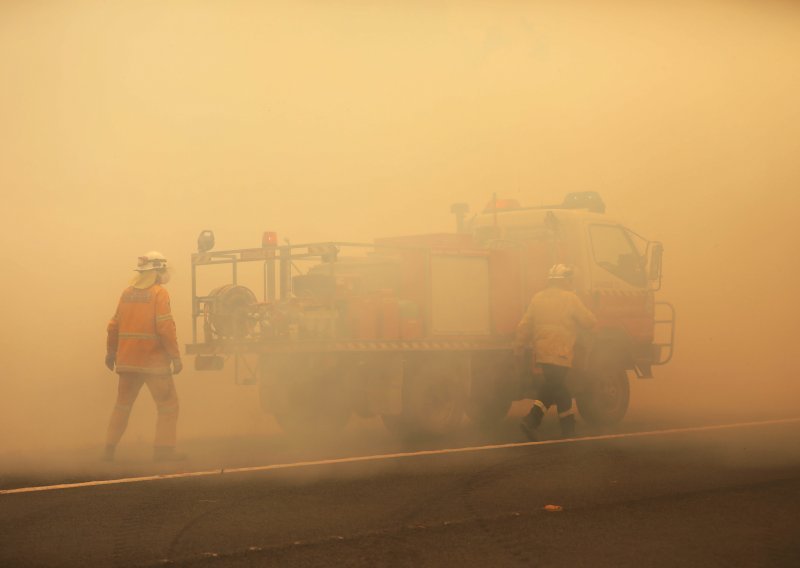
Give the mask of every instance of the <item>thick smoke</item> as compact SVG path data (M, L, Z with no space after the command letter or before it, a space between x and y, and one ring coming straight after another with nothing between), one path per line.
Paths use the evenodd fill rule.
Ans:
M559 202L566 191L599 190L610 210L634 229L666 244L663 297L679 310L676 359L650 382L634 384L632 416L710 417L791 415L800 392L792 354L800 308L794 282L797 275L800 131L799 15L794 2L567 3L353 2L32 3L19 1L0 6L0 174L4 311L0 336L3 371L0 375L0 455L39 455L42 450L100 445L115 395L115 377L103 367L105 325L140 253L154 248L165 253L176 269L169 286L182 344L190 340L189 257L200 229L215 229L219 248L258 246L264 229L298 241L326 239L367 241L379 236L450 230L449 204L463 200L479 211L494 192L532 205ZM229 372L198 374L189 367L177 380L182 403L181 438L216 437L275 431L274 422L260 413L253 388L235 387ZM124 442L148 444L152 433L155 409L143 391Z

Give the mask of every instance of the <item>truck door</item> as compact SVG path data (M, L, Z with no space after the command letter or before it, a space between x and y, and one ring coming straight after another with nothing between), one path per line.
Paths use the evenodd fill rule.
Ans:
M623 335L623 339L638 344L652 342L653 327L652 306L652 294L650 290L645 268L645 260L636 247L627 230L616 224L593 223L588 225L588 246L589 270L591 277L591 307L599 319L599 328L608 332L613 331Z

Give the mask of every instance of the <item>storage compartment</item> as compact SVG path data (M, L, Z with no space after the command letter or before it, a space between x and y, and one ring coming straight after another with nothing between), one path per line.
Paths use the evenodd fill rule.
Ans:
M431 311L431 335L489 335L490 329L489 288L489 271L488 258L484 256L469 256L439 255L433 254L430 259Z

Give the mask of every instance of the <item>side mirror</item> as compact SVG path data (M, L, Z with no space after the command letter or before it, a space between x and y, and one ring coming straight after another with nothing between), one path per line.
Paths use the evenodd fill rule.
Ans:
M663 244L659 242L654 242L650 244L650 251L648 267L648 279L651 281L659 281L660 283L662 272Z

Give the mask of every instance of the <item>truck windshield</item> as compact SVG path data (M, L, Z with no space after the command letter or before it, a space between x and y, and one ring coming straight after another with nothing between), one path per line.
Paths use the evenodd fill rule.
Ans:
M641 287L647 284L642 258L626 233L621 227L612 225L591 225L590 231L594 261L601 267L630 284Z

